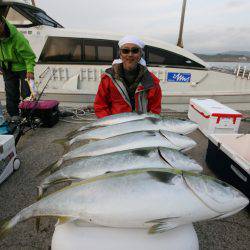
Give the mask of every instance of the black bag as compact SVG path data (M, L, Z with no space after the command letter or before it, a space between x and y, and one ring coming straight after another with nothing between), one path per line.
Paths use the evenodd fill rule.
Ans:
M19 107L21 111L21 116L24 117L33 119L38 118L41 120L43 126L48 127L53 127L59 120L59 113L60 113L58 108L59 102L55 100L41 100L39 101L24 101L19 104Z

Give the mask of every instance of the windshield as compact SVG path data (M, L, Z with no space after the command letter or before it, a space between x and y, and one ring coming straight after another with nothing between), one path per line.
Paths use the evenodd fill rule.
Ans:
M28 8L26 9L24 9L22 10L30 16L37 22L41 25L45 25L55 27L62 27L61 25L47 15L45 12L34 9Z
M64 27L51 18L42 10L33 6L30 6L25 4L17 3L12 3L10 6L6 3L0 3L0 7L1 15L3 15L10 21L18 27L28 27L32 26L43 25L50 26L58 28L62 28Z

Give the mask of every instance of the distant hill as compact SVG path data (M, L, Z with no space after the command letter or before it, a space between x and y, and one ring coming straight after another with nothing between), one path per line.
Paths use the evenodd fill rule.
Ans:
M239 55L248 56L249 58L250 54L250 51L225 51L227 52L223 52L220 54L233 55Z
M209 62L250 62L250 51L226 51L228 52L224 52L210 55L202 54L195 54L203 60Z

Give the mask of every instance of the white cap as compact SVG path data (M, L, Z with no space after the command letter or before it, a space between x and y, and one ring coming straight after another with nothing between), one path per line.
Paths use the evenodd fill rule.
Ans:
M112 65L117 64L119 64L123 62L121 59L115 59L112 63ZM146 66L146 62L142 57L139 62L139 64L143 65L141 66Z
M128 36L125 36L121 39L120 40L118 44L120 48L125 44L130 43L134 44L138 46L143 49L145 45L145 43L141 40L136 37L131 35L126 35Z

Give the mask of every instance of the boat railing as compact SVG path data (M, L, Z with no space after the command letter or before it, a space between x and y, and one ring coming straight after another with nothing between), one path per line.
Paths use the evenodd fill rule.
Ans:
M234 73L236 76L236 77L247 78L249 81L250 77L250 70L246 68L248 67L244 66L241 66L239 64L237 68L235 68Z
M52 69L52 68L48 66L39 76L39 80L38 87L42 89L44 88L45 89L47 88L49 83L55 75L55 74L57 71L56 69Z
M234 75L237 77L241 77L243 79L245 78L249 80L250 78L250 70L245 66L238 65L235 69L234 67L234 69L227 66L221 67L212 66L210 69L211 70L219 72L221 72Z

